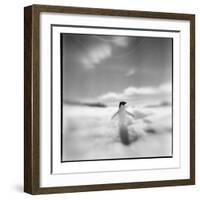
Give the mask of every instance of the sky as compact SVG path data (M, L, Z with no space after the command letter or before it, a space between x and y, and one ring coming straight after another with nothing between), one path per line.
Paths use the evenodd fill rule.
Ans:
M151 104L157 102L168 101L171 99L172 77L172 38L166 38L144 37L127 36L101 35L75 34L63 33L61 36L61 40L63 76L63 99L65 100L87 102L100 102L109 105L116 105L120 101L127 101L130 105L139 104Z

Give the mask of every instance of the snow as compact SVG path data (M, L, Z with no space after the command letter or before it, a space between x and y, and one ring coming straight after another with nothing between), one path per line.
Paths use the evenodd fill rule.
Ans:
M83 106L74 106L65 104L63 107L63 161L86 160L111 159L127 158L158 157L172 156L172 111L171 106L149 107L142 106L140 107L127 107L127 111L134 114L135 118L127 116L126 123L128 130L131 143L128 145L124 145L121 141L119 135L118 118L111 120L111 118L118 109L118 107L107 107L103 108Z

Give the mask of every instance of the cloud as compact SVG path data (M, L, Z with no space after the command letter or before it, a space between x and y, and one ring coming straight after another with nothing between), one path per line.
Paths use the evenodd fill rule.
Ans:
M163 92L169 93L172 92L172 85L170 83L167 83L160 85L159 90Z
M111 57L113 53L114 49L121 47L123 47L122 48L127 46L129 41L128 37L118 36L109 37L109 39L106 38L108 37L105 37L96 36L92 38L95 38L96 40L95 45L88 45L85 51L81 53L79 61L81 62L82 66L86 69L93 69L103 61Z
M104 60L110 57L111 57L112 53L112 47L110 45L106 44L103 44L99 45L89 49L87 53L85 53L80 57L80 61L81 61L85 69L91 69L95 68L95 66L99 64Z
M133 69L131 69L127 71L125 75L126 76L128 77L134 75L135 74L135 70Z
M171 85L170 83L161 84L161 85L157 87L129 87L123 90L122 93L109 92L98 97L97 99L101 101L117 101L129 99L133 98L135 96L148 96L169 94L171 93Z
M123 93L125 96L140 95L150 95L162 93L170 93L171 91L171 84L169 83L164 83L157 87L138 87L140 88L133 87L129 87L125 89Z
M99 100L107 100L105 101L109 100L118 99L122 96L121 95L113 92L109 92L105 94L98 97Z
M113 37L112 42L114 45L121 47L126 47L127 46L129 42L128 37L119 36L117 37Z
M133 87L128 87L128 88L124 90L123 94L126 96L139 95L145 95L154 94L158 91L154 88L152 87L143 87L139 88Z

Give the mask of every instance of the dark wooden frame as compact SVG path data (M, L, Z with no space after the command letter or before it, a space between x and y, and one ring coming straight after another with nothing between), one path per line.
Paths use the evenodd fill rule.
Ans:
M135 188L154 187L168 186L185 185L190 185L195 184L195 15L189 14L166 13L156 12L117 10L106 9L86 8L55 6L43 5L33 5L24 8L24 191L31 194L39 194L54 193L71 192L94 191L102 190L121 189ZM40 125L39 120L40 107L39 98L40 85L39 78L39 63L40 59L39 46L40 42L39 33L39 18L41 12L66 13L76 13L83 14L116 16L137 17L182 20L188 20L190 23L190 178L181 180L157 181L144 182L122 183L78 186L55 187L41 188L39 182L40 173L39 164L40 160L39 137L39 129Z

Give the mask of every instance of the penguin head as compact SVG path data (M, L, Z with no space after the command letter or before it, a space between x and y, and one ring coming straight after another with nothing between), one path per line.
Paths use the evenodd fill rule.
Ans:
M121 106L125 106L123 105L128 104L124 101L121 101L119 104L119 109Z

